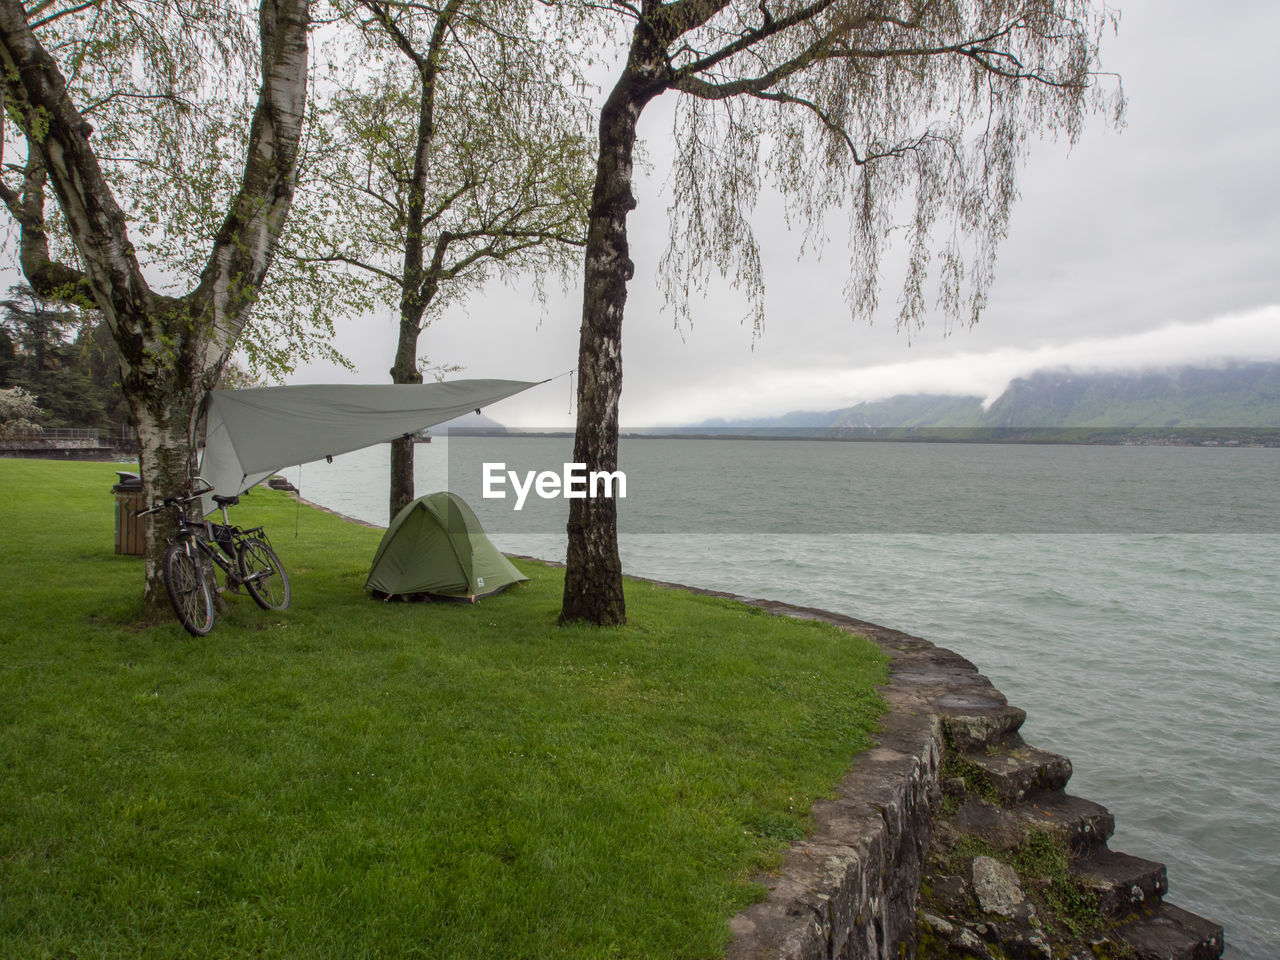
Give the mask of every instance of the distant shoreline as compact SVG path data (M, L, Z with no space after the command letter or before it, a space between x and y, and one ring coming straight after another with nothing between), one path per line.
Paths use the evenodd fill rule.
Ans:
M894 427L890 428L774 428L760 429L688 430L657 428L651 431L622 431L619 439L666 440L718 440L859 442L953 443L1051 445L1180 446L1239 448L1280 448L1280 429L1264 430L1252 428L1168 428L1159 430L1108 428L933 428ZM575 435L570 430L472 429L452 429L446 435L459 438L571 438Z

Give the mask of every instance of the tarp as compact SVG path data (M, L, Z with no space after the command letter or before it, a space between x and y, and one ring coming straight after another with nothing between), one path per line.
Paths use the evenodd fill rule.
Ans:
M214 486L212 492L225 496L238 495L282 468L356 450L408 434L473 411L537 385L533 382L477 379L414 385L303 385L211 391L206 407L206 442L200 469L201 476ZM205 498L206 510L214 508L211 499Z
M375 555L365 589L388 595L432 594L452 597L471 598L497 592L514 582L528 580L488 539L473 511L460 497L450 492L437 492L414 500L396 514L384 535Z

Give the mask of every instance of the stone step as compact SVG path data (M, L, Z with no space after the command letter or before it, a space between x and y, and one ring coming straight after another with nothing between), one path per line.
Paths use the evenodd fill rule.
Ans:
M1223 928L1217 924L1166 902L1158 905L1154 911L1140 916L1116 928L1110 938L1129 946L1140 960L1216 960L1222 955L1224 948Z
M991 688L963 691L954 690L936 700L935 707L942 718L947 733L953 745L961 751L980 749L990 744L1000 743L1018 731L1026 717L1026 711L1008 704L998 690Z
M1074 861L1071 866L1071 873L1099 897L1099 911L1108 918L1124 917L1138 910L1154 905L1167 892L1168 884L1165 865L1100 847L1084 858Z
M1059 791L1033 797L1016 807L1010 808L1009 812L1023 823L1028 832L1041 831L1053 834L1064 840L1076 855L1084 855L1104 845L1114 832L1115 818L1106 807L1095 802Z
M954 816L955 828L961 832L978 834L999 849L1010 849L1024 842L1031 833L1042 832L1061 838L1078 856L1084 856L1103 845L1114 831L1114 817L1104 806L1085 799L1058 791L1037 795L1013 807L1001 807L972 796L961 804Z
M1016 733L1004 744L981 751L966 752L963 758L967 763L977 768L994 790L1000 802L1006 804L1018 803L1034 792L1062 790L1072 775L1072 765L1067 757L1026 745Z

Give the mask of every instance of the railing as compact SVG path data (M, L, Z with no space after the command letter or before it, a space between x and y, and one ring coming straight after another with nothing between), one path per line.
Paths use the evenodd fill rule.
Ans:
M83 427L49 427L35 430L16 431L0 437L0 450L9 453L16 451L101 450L113 450L118 454L137 453L137 440L135 432L125 427L124 435L103 435L101 428Z
M99 445L100 428L55 427L44 428L37 434L29 435L47 440L72 441L89 441L88 445Z

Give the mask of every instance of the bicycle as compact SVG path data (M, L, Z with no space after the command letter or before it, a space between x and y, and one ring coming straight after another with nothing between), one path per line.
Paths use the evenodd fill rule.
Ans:
M214 495L212 499L221 510L223 523L188 519L185 507L212 490L212 485L198 477L194 480L206 486L186 497L171 497L155 502L151 508L135 512L139 516L169 509L173 511L178 530L171 536L163 559L162 574L168 596L179 620L187 631L196 636L206 636L213 628L216 618L216 594L220 592L216 584L215 566L225 573L226 590L236 593L242 584L257 604L265 610L279 610L290 606L291 590L287 574L261 526L245 529L231 525L226 509L239 503L239 497Z

